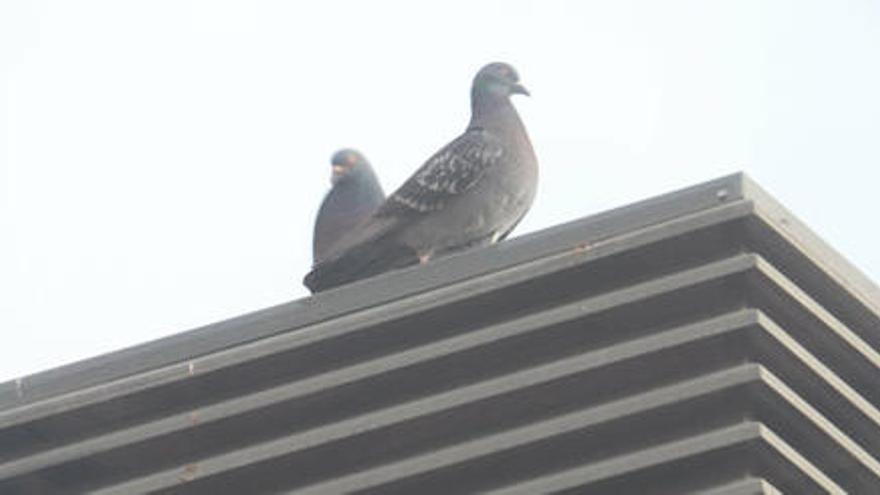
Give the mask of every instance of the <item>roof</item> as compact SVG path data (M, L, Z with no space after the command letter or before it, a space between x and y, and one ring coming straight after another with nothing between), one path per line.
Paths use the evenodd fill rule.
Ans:
M199 493L271 491L401 493L491 490L522 493L589 489L594 493L655 493L711 488L715 493L862 492L880 484L880 388L880 290L748 178L737 174L487 247L458 254L222 322L0 385L0 492L30 493L36 490L109 493Z

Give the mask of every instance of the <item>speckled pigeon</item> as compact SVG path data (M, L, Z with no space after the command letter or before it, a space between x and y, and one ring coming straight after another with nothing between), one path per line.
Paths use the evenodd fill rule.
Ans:
M352 149L343 149L336 152L331 158L332 172L332 188L325 196L318 212L314 228L313 245L313 259L316 264L323 260L336 242L372 214L384 201L385 196L380 184L370 164L360 152Z
M465 132L437 152L382 204L374 214L349 235L343 238L305 278L304 284L315 293L393 269L426 260L434 256L503 239L524 216L533 201L537 184L537 160L523 124L509 97L514 94L530 94L519 82L519 76L511 65L496 62L484 66L474 78L471 91L471 119Z

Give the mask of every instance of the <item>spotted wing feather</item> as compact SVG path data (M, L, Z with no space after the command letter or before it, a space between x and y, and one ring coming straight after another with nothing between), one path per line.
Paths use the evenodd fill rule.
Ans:
M487 171L503 159L505 151L499 140L483 130L476 129L468 131L432 156L412 177L397 190L379 210L377 216L394 216L402 214L424 214L444 209L449 201L467 191L480 181Z

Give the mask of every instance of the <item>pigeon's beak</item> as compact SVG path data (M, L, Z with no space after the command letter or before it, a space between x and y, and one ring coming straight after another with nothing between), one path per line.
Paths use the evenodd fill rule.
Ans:
M332 165L331 172L331 182L334 183L345 175L347 171L346 167L342 165Z
M520 94L528 96L530 96L530 92L522 85L518 83L516 83L511 86L511 94Z

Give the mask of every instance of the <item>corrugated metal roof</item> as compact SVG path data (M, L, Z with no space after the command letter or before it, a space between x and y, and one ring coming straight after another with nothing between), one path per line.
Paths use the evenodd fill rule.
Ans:
M699 490L714 494L793 493L873 493L880 489L880 352L880 291L745 176L735 175L485 248L453 256L111 354L0 385L0 493L252 493L290 491L306 493L454 493L484 491L503 493L678 493Z

